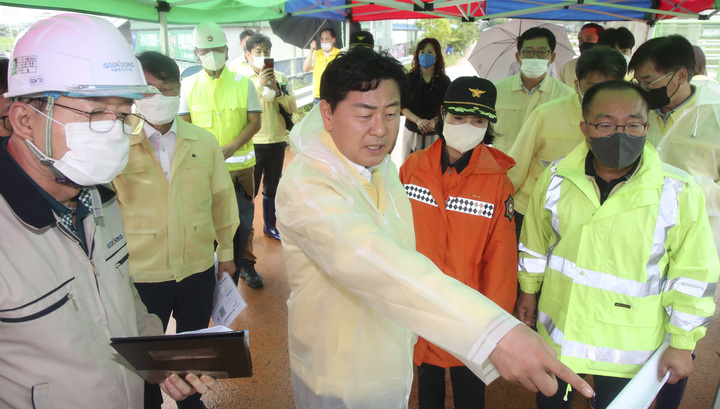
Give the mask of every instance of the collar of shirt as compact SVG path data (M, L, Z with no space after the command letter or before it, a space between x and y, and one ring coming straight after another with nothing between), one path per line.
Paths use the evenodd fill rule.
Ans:
M346 159L348 162L357 173L362 177L370 183L371 183L371 179L372 173L375 168L375 166L371 167L365 167L357 164L351 161L346 157Z
M619 178L607 182L602 178L598 176L593 164L594 155L591 150L589 150L585 162L585 174L594 178L600 192L600 203L602 204L609 196L612 191L619 183L624 182L630 179L638 169L642 156L642 155L639 156L627 173Z
M177 120L173 119L171 127L166 134L161 134L159 130L156 129L146 121L143 127L143 130L148 137L149 140L158 139L162 137L175 136L177 135Z
M543 85L548 76L548 74L546 73L540 83L535 87L529 90L527 89L522 81L522 79L520 76L520 83L523 90L529 95L531 95ZM520 74L521 73L517 74L520 75Z
M38 229L47 227L56 222L55 213L59 215L72 210L65 206L36 184L21 168L8 152L7 145L9 138L5 138L0 144L0 174L4 176L0 178L0 194L5 199L12 210L23 222ZM100 200L104 203L110 200L115 196L113 191L102 186L97 186L97 191L100 195ZM92 212L92 202L87 202L91 204L81 207L78 203L77 220ZM90 194L96 187L90 187L82 190Z
M690 97L685 100L684 102L674 109L664 114L662 113L661 108L656 109L655 111L662 120L665 125L673 113L680 111L695 97L696 91L696 87L693 85L691 85L692 92Z
M474 151L474 148L464 153L458 160L451 164L446 151L446 144L444 140L442 141L441 160L442 172L444 174L450 166L456 170L457 174L460 174L468 165L472 155Z

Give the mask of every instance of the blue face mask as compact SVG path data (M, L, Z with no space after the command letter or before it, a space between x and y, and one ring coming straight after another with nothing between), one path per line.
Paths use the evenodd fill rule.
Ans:
M435 55L431 54L423 54L418 56L420 66L427 69L433 66L435 62Z

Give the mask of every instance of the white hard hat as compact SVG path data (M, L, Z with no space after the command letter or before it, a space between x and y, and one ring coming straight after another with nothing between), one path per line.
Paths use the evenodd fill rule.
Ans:
M155 88L147 85L142 67L134 55L129 43L111 23L102 18L78 14L61 14L38 22L31 26L17 41L11 57L6 97L62 95L73 97L99 97L116 96L137 99L142 99L142 94L160 92Z
M193 45L197 48L212 48L224 46L227 44L227 39L225 34L221 27L217 23L206 21L197 25L193 32Z

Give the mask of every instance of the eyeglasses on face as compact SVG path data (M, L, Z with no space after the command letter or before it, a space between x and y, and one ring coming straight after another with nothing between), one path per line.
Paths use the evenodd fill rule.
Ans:
M624 125L617 125L611 122L589 123L591 122L584 121L586 125L589 125L595 127L597 134L601 137L608 137L614 134L619 128L623 128L624 132L628 135L638 137L642 136L648 126L648 122L643 123L641 122L631 122Z

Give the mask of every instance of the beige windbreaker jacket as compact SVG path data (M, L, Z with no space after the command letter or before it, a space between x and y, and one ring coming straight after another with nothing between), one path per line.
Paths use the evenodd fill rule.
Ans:
M296 407L301 408L335 408L391 409L407 407L412 379L412 353L417 334L452 353L488 384L499 375L488 357L500 339L519 322L480 294L443 273L426 257L415 251L414 231L410 203L389 156L372 171L372 184L362 178L339 152L323 127L317 107L291 132L290 139L297 156L286 170L278 188L276 203L285 261L291 288L289 300L289 348Z
M128 254L119 207L111 190L101 187L93 194L94 213L84 218L84 231L92 253L90 259L78 243L56 221L56 217L33 183L11 158L3 143L0 147L0 244L0 408L65 408L82 409L115 408L120 409L143 408L143 381L109 344L112 337L162 334L162 326L157 316L148 314L131 281L128 268Z

